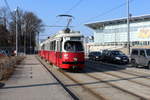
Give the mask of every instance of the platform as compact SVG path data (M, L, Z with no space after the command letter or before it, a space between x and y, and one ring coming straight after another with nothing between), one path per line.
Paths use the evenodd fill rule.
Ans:
M0 89L0 100L71 100L71 98L67 93L61 86L48 72L40 63L36 58L34 55L28 55L21 63L21 64L17 66L11 78L9 78L9 80L5 82L5 86L4 87Z

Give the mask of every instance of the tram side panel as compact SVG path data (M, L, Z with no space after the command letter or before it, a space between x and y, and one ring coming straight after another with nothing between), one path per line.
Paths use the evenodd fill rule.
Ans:
M48 62L49 52L47 49L45 52L45 58Z
M83 52L79 53L64 52L61 52L49 51L48 54L46 53L43 54L49 55L48 57L48 61L56 66L58 66L60 68L64 69L68 69L75 68L80 69L84 68L84 53Z
M49 54L48 58L47 58L50 63L55 64L55 51L48 51L48 56Z
M61 68L65 69L69 69L73 68L82 69L84 68L84 60L85 62L84 56L84 52L62 52L46 50L41 50L40 52L40 56L51 63Z
M60 52L56 52L56 64L55 62L56 66L61 67L62 59L62 53Z
M44 50L41 50L40 53L41 57L44 58Z

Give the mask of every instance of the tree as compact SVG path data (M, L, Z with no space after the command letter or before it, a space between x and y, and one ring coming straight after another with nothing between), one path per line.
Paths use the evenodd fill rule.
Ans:
M23 47L25 44L26 49L25 47L26 51L34 51L34 48L36 44L36 37L37 33L41 32L42 30L43 32L43 27L42 20L37 17L33 12L24 12L20 10L18 12L18 19L17 23L18 27L18 35L19 45L18 47L20 48L19 51L23 51L23 48L20 47ZM12 17L12 21L10 23L10 31L12 35L12 43L16 44L15 43L16 24L16 18L14 17Z
M6 27L6 23L9 21L10 17L9 18L10 15L7 8L3 7L1 8L0 9L0 18L1 18L3 23L1 23L5 26L3 27Z
M15 47L16 43L16 12L15 11L10 14L12 14L10 23L9 24L9 28L11 40L12 46L13 46ZM22 44L22 39L23 35L22 32L22 28L23 22L22 24L23 18L24 11L23 13L23 11L19 9L18 12L18 18L17 22L18 28L18 41L21 41L19 42L18 43L19 48Z
M24 31L27 42L26 43L28 51L34 51L34 47L36 46L36 34L37 36L39 32L43 31L43 27L42 20L37 17L34 13L30 12L25 12L23 17L24 27Z
M1 20L0 27L0 48L4 49L2 48L6 47L5 48L9 46L10 44L10 34L8 30L7 29L7 24L9 17L10 19L9 14L7 8L3 7L1 8L0 9L0 22Z
M9 44L9 35L8 37L9 33L7 29L5 29L7 28L2 25L0 25L0 48L7 47Z

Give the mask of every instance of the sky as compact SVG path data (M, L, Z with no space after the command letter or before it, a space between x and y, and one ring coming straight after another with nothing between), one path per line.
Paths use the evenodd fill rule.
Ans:
M127 15L127 6L126 4L127 0L7 0L8 3L12 12L14 10L18 7L17 6L21 9L25 11L30 11L34 13L41 19L42 19L44 25L55 26L53 25L65 26L67 22L66 23L66 19L58 17L57 16L61 14L69 14L73 16L74 16L74 18L71 24L73 30L75 30L80 31L83 35L88 36L94 35L93 34L93 30L90 29L83 24L88 23L98 21L110 20L120 18L125 18ZM133 16L138 16L150 14L150 8L149 3L150 5L150 0L130 0L130 12L132 15ZM41 33L40 34L40 38L42 39L46 38L51 35L54 34L60 30L65 28L51 27L44 27L45 29L45 31ZM0 0L0 7L4 7L6 6L4 2L4 0Z

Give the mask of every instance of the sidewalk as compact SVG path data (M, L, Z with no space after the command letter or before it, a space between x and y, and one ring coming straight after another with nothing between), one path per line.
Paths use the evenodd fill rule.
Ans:
M71 98L66 92L57 82L46 70L47 69L43 68L39 61L32 55L28 55L21 64L17 66L14 73L10 79L6 82L4 87L1 89L0 90L0 100L71 100Z

